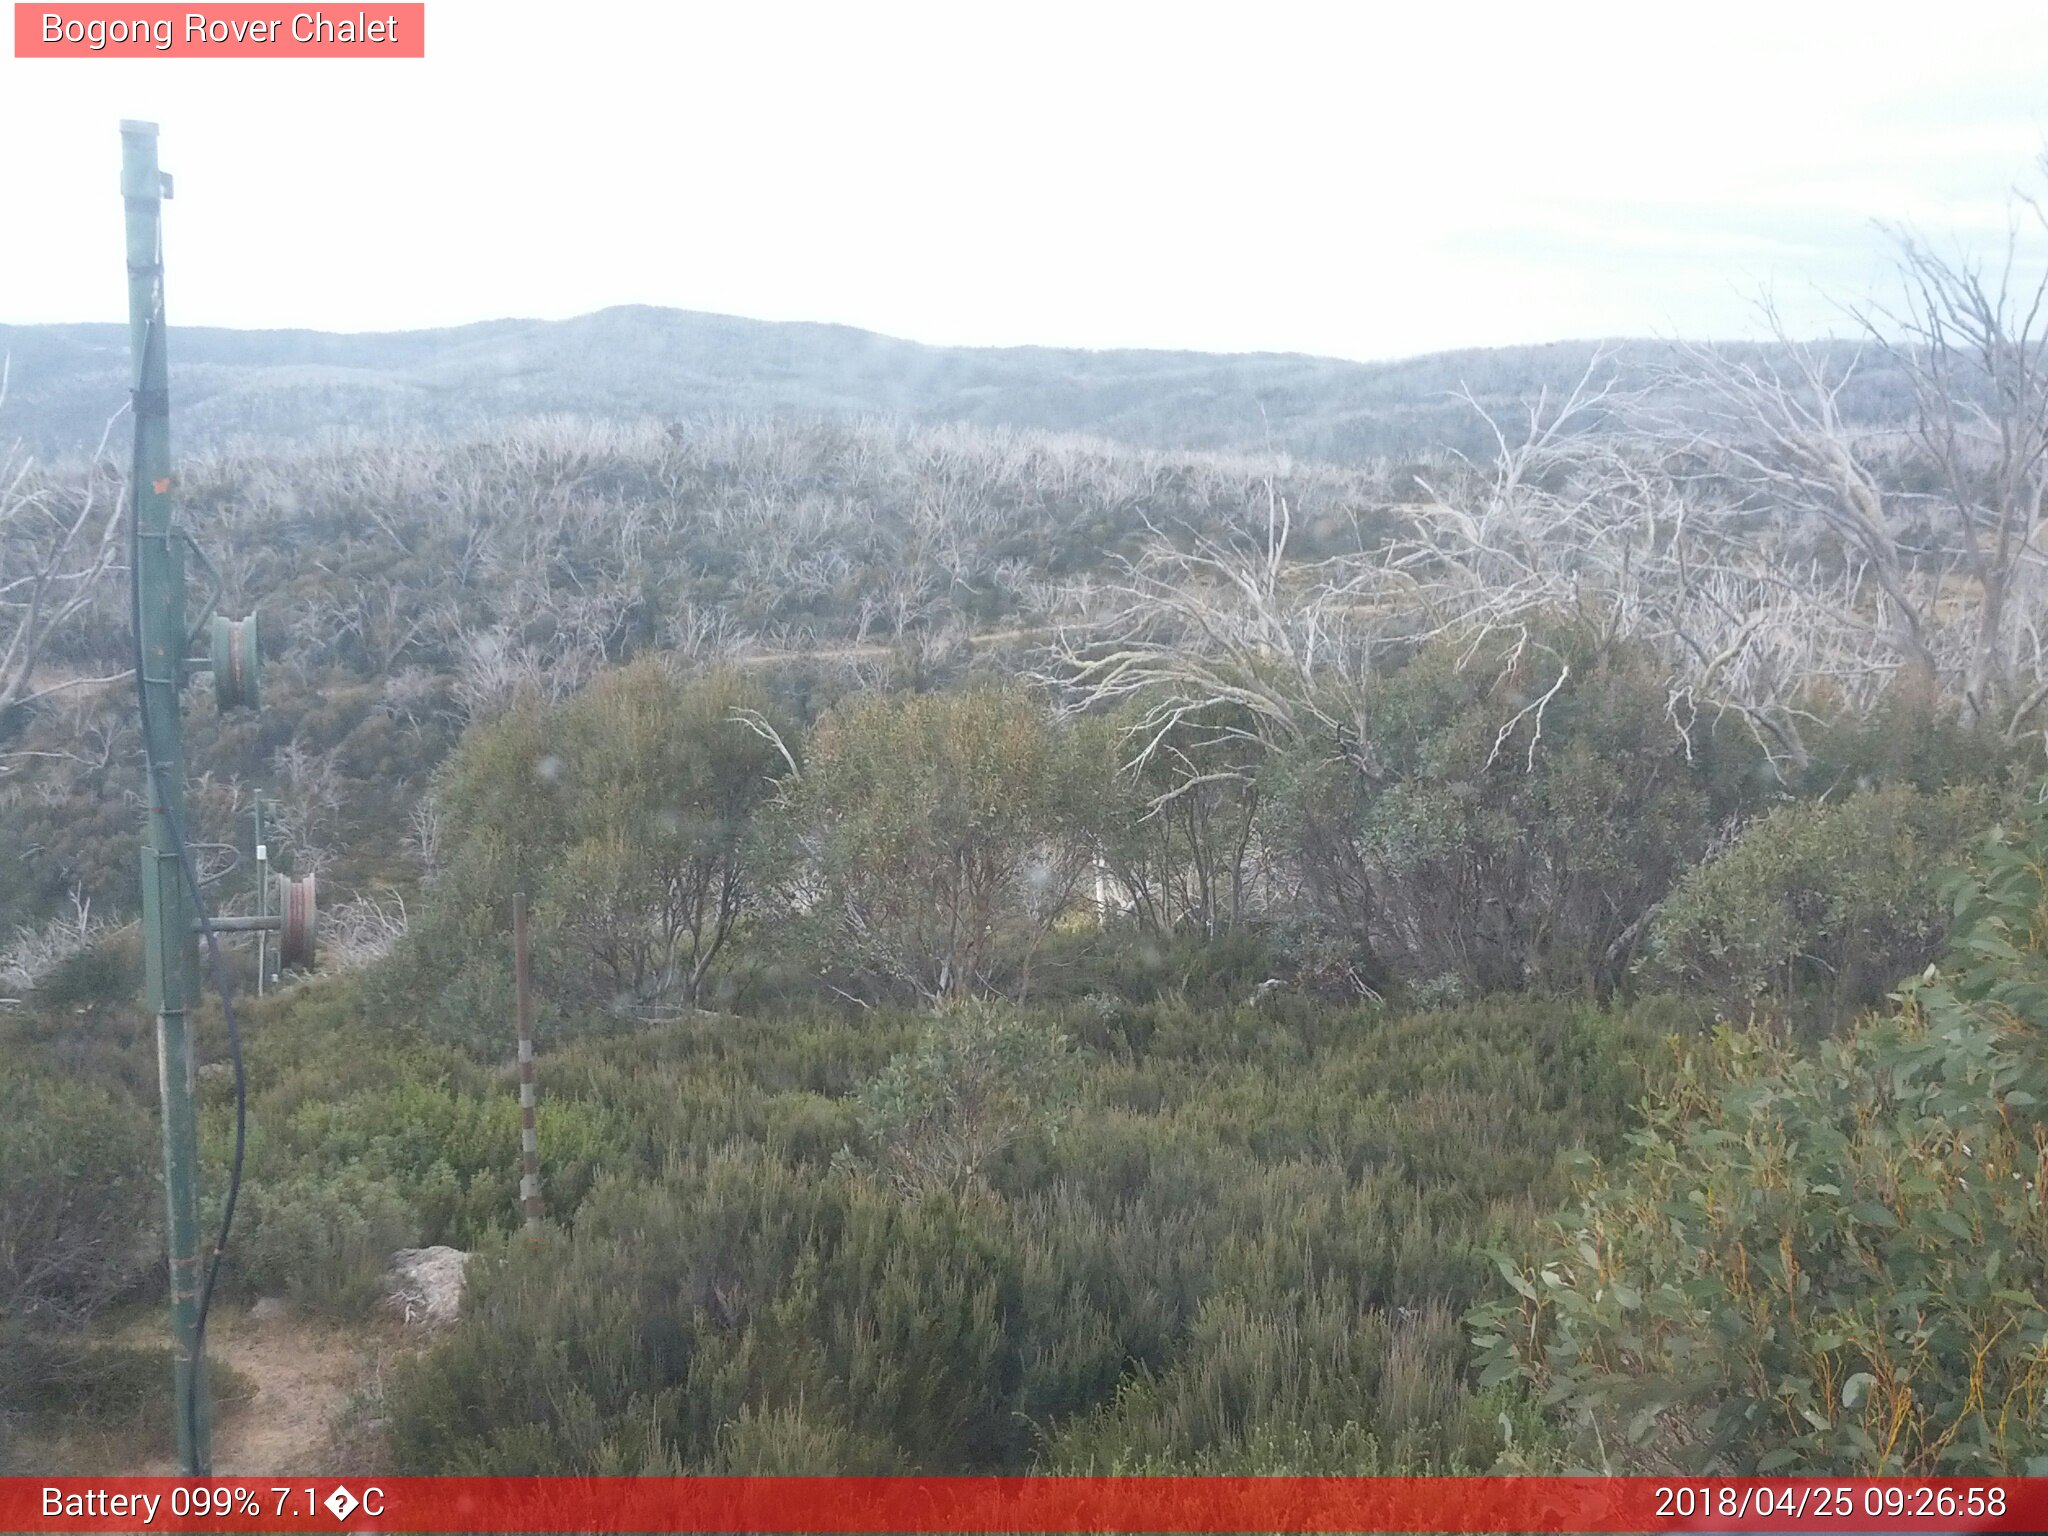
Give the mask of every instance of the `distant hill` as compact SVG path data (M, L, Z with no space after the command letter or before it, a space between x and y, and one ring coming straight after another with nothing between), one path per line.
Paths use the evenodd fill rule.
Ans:
M929 346L835 325L770 322L649 307L620 307L565 321L506 320L432 331L348 334L173 327L170 346L177 447L271 446L337 429L451 434L548 413L626 420L775 415L866 416L1083 432L1147 447L1224 450L1274 449L1334 461L1409 455L1448 445L1482 452L1490 443L1470 408L1451 394L1461 386L1502 409L1579 378L1596 344L1588 341L1455 352L1371 365L1302 355ZM0 353L11 357L13 378L0 433L46 456L88 449L124 398L128 341L123 325L0 326ZM1671 355L1664 343L1625 342L1616 351L1625 372L1640 376Z

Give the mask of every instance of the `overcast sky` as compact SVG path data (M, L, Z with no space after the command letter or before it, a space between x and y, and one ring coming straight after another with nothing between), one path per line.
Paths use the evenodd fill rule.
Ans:
M0 60L0 322L122 318L118 119L154 118L177 189L166 232L172 323L363 330L425 327L513 315L560 319L622 302L845 323L930 342L1301 351L1358 358L1593 335L1753 333L1749 299L1767 284L1797 328L1818 332L1879 280L1877 217L1987 249L2003 243L2009 197L2048 142L2048 4L1486 5L1085 4L810 5L429 0L425 61Z

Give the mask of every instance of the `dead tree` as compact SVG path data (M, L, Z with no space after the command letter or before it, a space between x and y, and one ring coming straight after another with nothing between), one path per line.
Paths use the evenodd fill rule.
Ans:
M39 669L49 660L53 644L92 602L102 577L118 563L121 527L119 479L105 460L105 449L115 421L110 419L90 462L77 477L52 476L16 447L0 453L0 722L32 701L66 689L121 680L127 672L39 681ZM7 365L0 361L0 407L4 407L8 381Z
M1768 305L1763 310L1777 344L1769 356L1743 357L1705 346L1685 349L1685 377L1702 403L1702 424L1665 435L1698 453L1702 473L1726 478L1776 521L1779 547L1798 548L1804 528L1824 533L1834 548L1821 552L1839 573L1852 575L1863 611L1882 617L1868 639L1888 653L1889 665L1926 691L1955 703L1965 723L1991 726L2013 740L2036 728L2048 691L2042 635L2048 627L2048 553L2041 548L2044 500L2048 500L2048 270L2020 236L2048 234L2048 215L2033 199L2022 199L2001 259L1990 265L1966 255L1944 256L1911 232L1894 232L1902 300L1858 312L1867 351L1891 364L1911 397L1905 425L1856 423L1842 403L1861 359L1838 363L1827 349L1791 342Z

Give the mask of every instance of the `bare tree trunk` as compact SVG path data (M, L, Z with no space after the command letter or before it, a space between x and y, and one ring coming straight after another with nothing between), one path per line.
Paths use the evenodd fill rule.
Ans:
M71 677L37 687L36 677L54 642L90 603L102 578L117 564L122 526L118 480L104 453L118 414L108 422L97 448L75 484L66 485L14 449L0 455L0 723L22 705L69 688L119 680L129 674L118 670L103 677ZM8 365L0 359L0 408L4 408L8 382Z

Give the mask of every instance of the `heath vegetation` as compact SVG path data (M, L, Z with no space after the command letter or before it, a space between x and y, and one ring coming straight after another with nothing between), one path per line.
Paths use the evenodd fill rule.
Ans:
M2048 1467L2042 1064L2048 591L2039 549L2048 476L2048 358L2033 296L1901 243L1902 303L1871 322L1869 369L1842 344L1584 352L1517 416L1488 381L1465 403L1474 436L1375 454L1296 419L1320 459L1148 428L1087 440L1002 424L832 418L463 424L305 446L213 446L184 471L182 511L218 550L225 612L257 610L271 664L260 716L222 716L196 687L187 708L194 850L221 911L246 911L249 797L272 802L274 867L319 874L331 924L323 972L244 1005L251 1146L225 1295L365 1317L392 1249L445 1242L474 1254L463 1320L383 1383L379 1453L412 1472L1785 1470L1981 1474ZM111 544L117 475L17 456L0 485L0 1415L113 1413L138 1373L111 1322L161 1299L152 1058L132 926L139 769ZM509 908L532 903L547 1227L520 1238ZM232 1116L219 1016L201 1013L206 1161L223 1167Z

